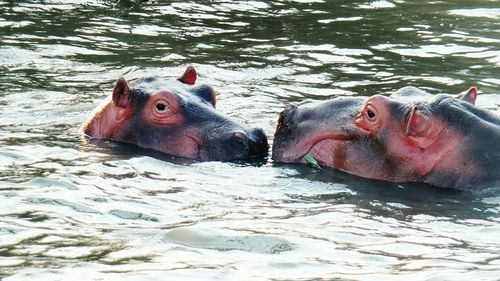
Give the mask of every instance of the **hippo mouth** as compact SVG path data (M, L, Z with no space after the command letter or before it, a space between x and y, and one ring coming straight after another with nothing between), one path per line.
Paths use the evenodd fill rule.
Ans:
M203 143L198 146L198 158L205 161L207 160L230 161L258 157L266 154L269 147L265 133L262 129L255 128L250 130L237 130L231 133L221 137L221 136L209 138L207 137Z
M349 140L347 137L341 136L342 137L330 138L325 138L318 141L312 145L306 154L301 158L310 163L308 157L312 157L317 163L322 166L326 166L339 169L345 169L346 163L346 156L344 147L345 142ZM304 162L303 160L300 162ZM305 156L310 155L307 157Z
M310 155L321 165L330 166L332 167L343 166L341 157L345 159L345 153L341 151L344 143L352 139L351 137L341 134L329 134L315 137L303 142L299 142L294 146L285 148L278 144L276 146L276 151L273 151L274 159L279 162L292 163L308 163L306 155Z
M198 138L194 135L190 134L185 134L174 140L167 140L159 145L153 142L153 143L148 145L144 143L140 146L147 148L155 149L167 154L179 157L184 157L194 159L200 158L201 150L201 143Z

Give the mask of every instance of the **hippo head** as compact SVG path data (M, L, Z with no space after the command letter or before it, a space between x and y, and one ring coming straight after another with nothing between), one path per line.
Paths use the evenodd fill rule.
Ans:
M362 177L399 182L412 181L421 181L444 187L457 187L478 178L485 177L498 177L499 171L498 159L499 143L499 119L491 114L474 106L477 93L476 88L471 88L457 97L446 95L431 95L413 87L405 87L390 97L376 95L366 99L358 97L339 97L326 101L287 105L284 111L280 114L274 138L272 157L277 162L305 162L311 156L321 165L336 168Z
M101 105L83 126L83 132L87 135L94 138L104 138L134 144L140 147L152 149L172 155L202 160L216 160L225 161L242 159L266 153L268 149L267 139L262 129L257 128L251 129L224 116L215 109L216 100L214 90L208 85L194 85L197 77L196 70L192 67L188 67L183 76L176 80L167 81L152 77L137 80L131 87L124 78L119 78L114 87L112 95Z

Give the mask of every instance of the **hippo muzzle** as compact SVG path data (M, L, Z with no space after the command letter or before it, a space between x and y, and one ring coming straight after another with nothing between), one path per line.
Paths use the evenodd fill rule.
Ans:
M198 158L201 160L211 160L226 161L238 159L244 159L262 155L266 153L269 147L267 142L267 138L262 129L258 128L247 130L241 128L227 135L207 137L204 143L200 146Z

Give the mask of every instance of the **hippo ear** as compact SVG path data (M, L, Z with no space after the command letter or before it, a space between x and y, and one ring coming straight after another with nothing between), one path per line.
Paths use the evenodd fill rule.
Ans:
M425 113L418 109L417 106L413 106L407 121L405 125L405 135L412 143L421 148L426 148L436 141L441 132L444 130L443 124L431 116L430 113Z
M207 85L202 85L196 88L195 88L193 93L209 103L215 108L216 106L216 97L215 92L211 86Z
M194 67L189 65L184 73L178 80L185 84L192 85L194 85L196 81L197 77L197 73Z
M129 97L130 89L128 84L124 77L120 77L115 84L113 91L112 98L113 101L116 106L123 108L127 107L129 103Z
M457 98L468 102L474 105L477 97L477 88L475 87L471 87L466 91L459 94Z

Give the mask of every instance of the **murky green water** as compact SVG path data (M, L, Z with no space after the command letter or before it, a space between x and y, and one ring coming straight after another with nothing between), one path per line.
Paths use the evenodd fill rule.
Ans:
M270 159L249 163L196 162L173 158L114 143L82 143L77 129L94 107L111 92L112 84L122 74L130 81L147 74L176 78L189 63L197 68L203 82L212 84L218 92L218 110L254 126L262 127L272 138L277 114L287 102L307 99L323 100L335 95L368 95L392 91L409 84L436 93L457 93L475 85L481 90L477 105L500 112L500 3L496 1L337 1L307 0L285 1L149 1L137 6L134 2L66 0L24 1L0 1L0 280L245 280L249 279L298 280L498 280L500 273L500 194L468 194L418 185L402 185L365 180L330 170L319 171L308 166L276 165Z

